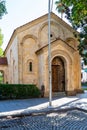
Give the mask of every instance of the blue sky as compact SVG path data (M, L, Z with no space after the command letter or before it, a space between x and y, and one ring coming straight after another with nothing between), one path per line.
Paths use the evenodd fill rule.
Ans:
M48 0L7 0L6 2L6 6L8 14L7 14L4 16L3 17L0 21L0 27L2 30L2 32L4 36L4 40L2 48L5 49L12 34L14 30L15 29L20 26L29 22L47 13L48 13ZM58 14L56 10L55 1L57 0L53 0L53 7L52 11L57 14Z

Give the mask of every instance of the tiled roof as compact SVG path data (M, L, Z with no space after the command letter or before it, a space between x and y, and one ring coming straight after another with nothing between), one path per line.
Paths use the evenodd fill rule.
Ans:
M8 65L7 58L5 57L0 57L0 65Z

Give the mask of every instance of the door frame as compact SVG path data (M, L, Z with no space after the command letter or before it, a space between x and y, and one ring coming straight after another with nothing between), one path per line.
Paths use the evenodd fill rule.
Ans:
M51 66L52 72L52 92L65 92L65 65L63 59L59 56L55 56L52 60Z

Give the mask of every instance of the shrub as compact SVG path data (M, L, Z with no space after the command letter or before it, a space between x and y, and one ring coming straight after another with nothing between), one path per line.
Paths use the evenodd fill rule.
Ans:
M82 82L81 85L83 86L87 86L87 82Z
M27 84L0 84L0 99L17 99L30 98L39 97L40 95L40 91L36 86L36 85L31 84L33 85Z

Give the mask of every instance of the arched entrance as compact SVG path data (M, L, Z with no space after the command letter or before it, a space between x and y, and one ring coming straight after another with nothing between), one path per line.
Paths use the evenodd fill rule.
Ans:
M65 90L65 70L64 63L62 59L63 58L56 56L58 57L55 57L52 61L52 92L64 92Z

